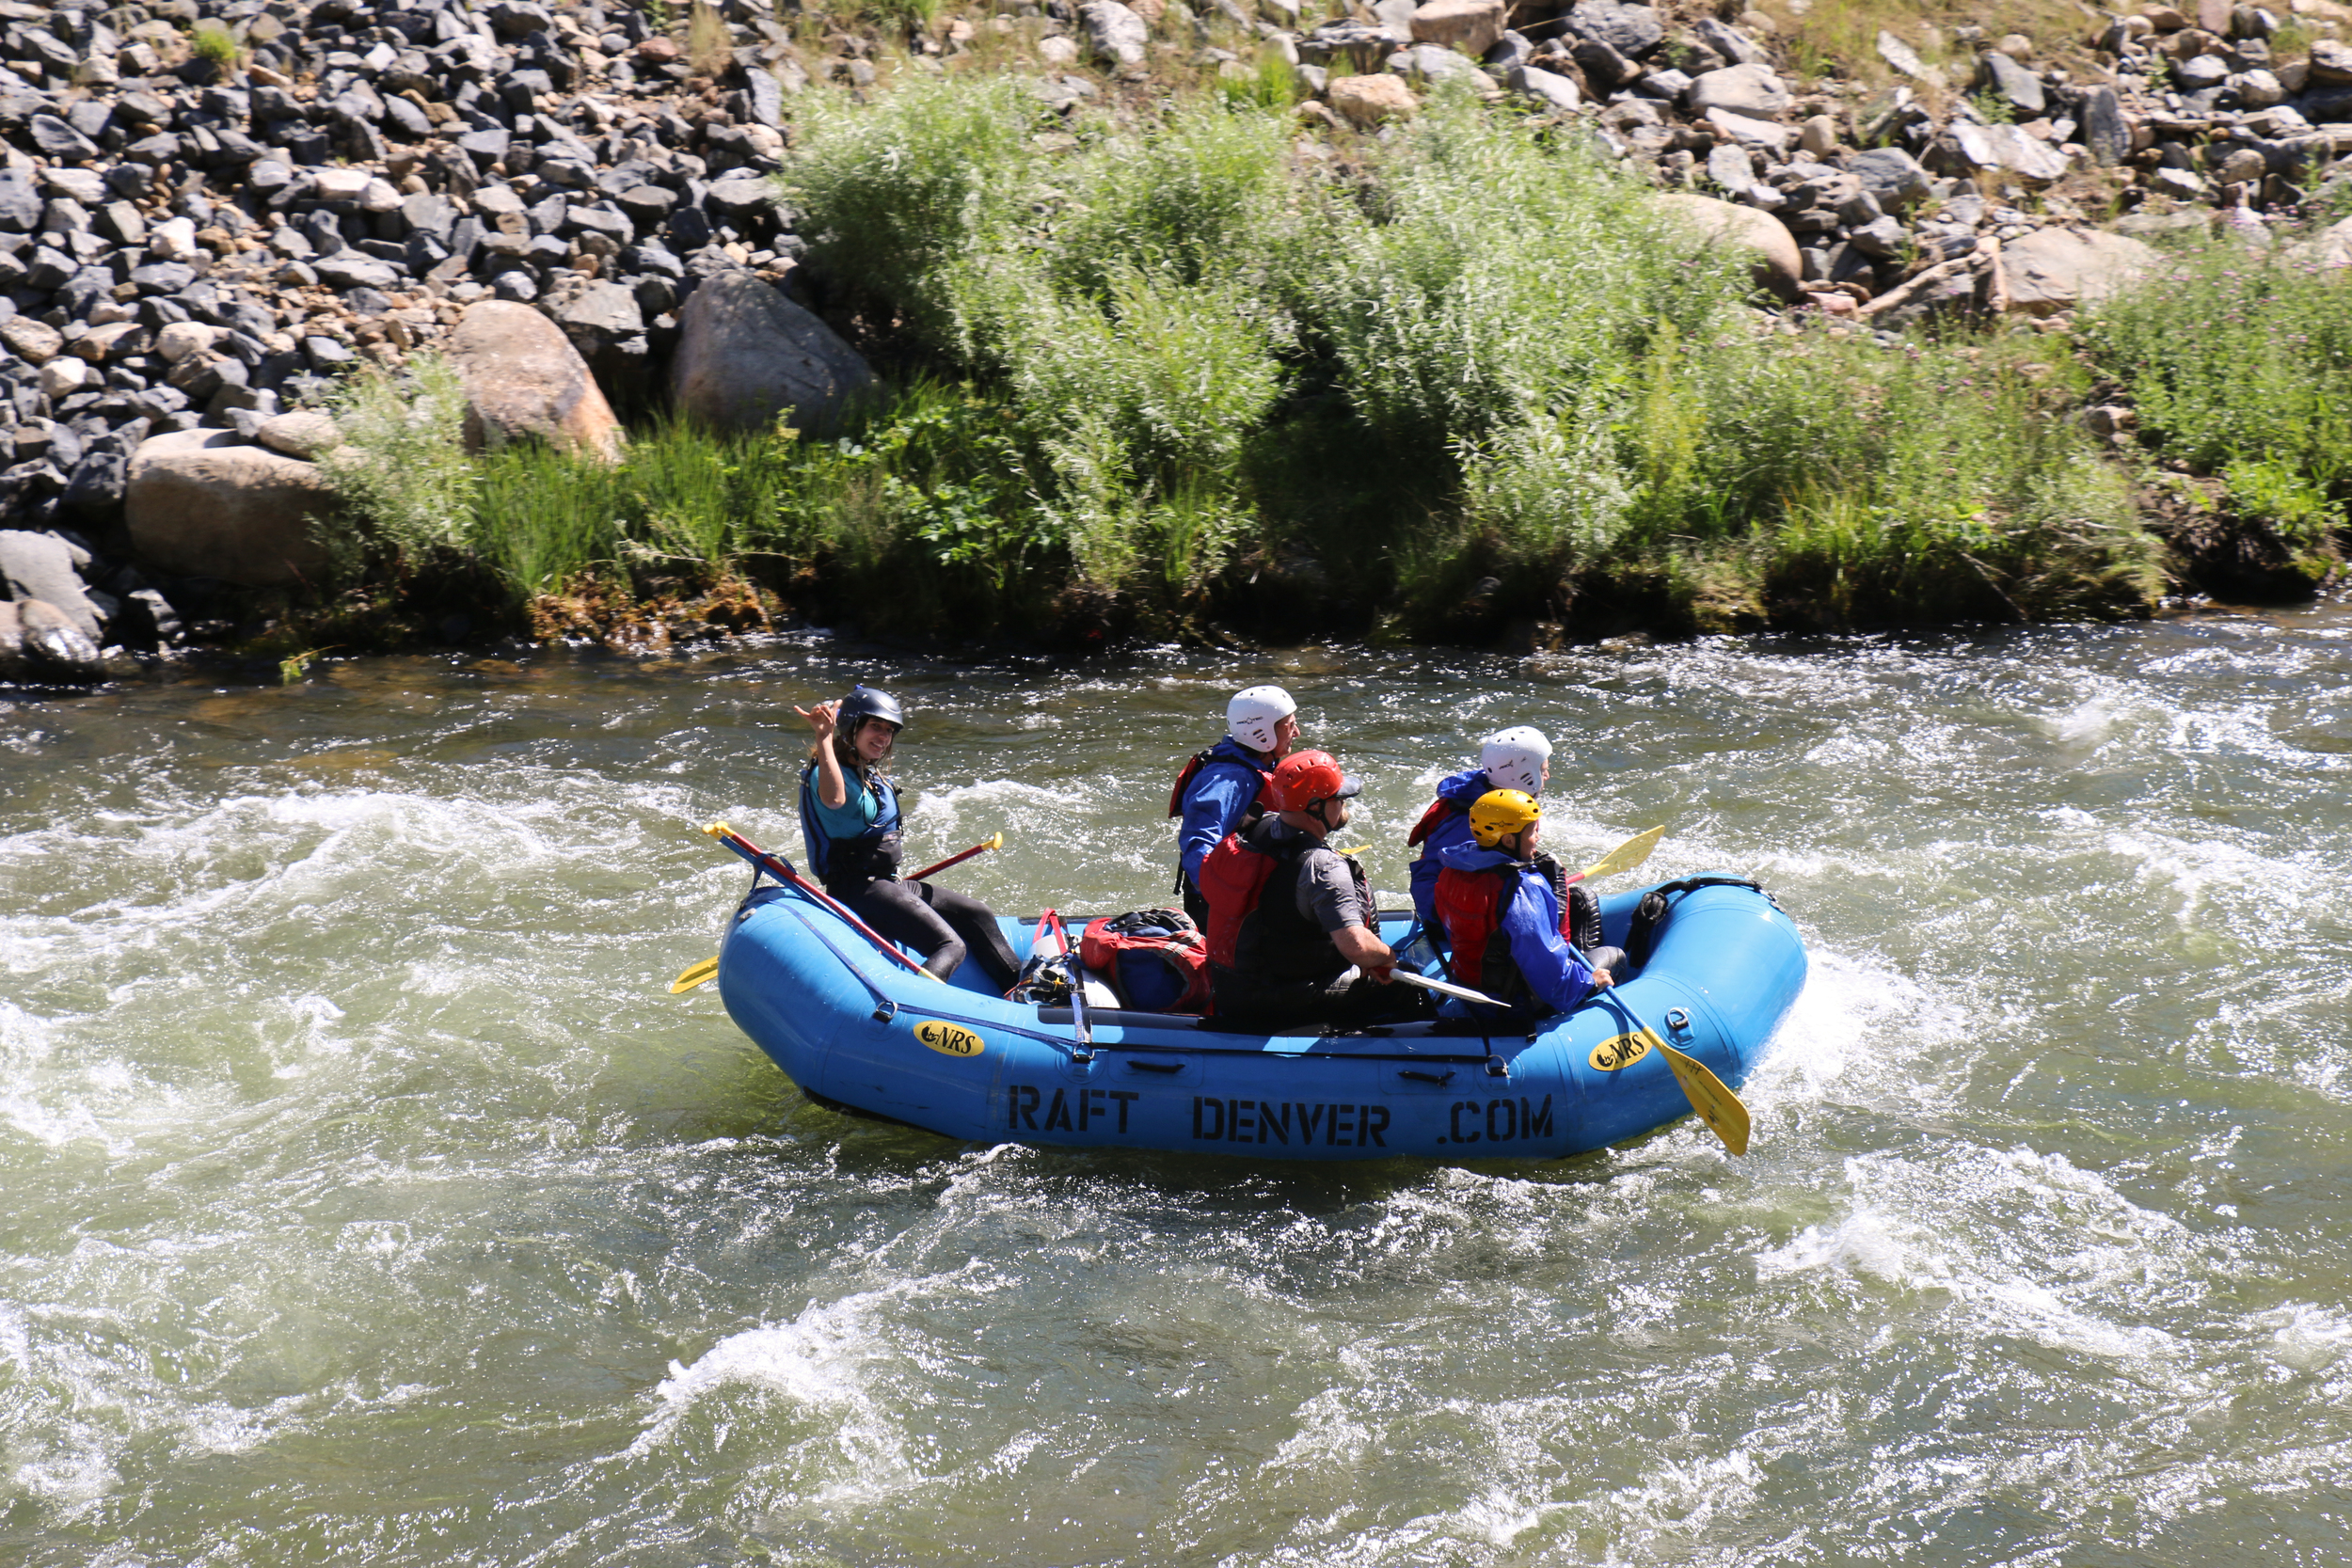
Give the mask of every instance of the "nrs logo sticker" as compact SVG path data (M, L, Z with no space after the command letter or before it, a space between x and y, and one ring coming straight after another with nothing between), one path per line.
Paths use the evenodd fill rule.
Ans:
M1656 1039L1654 1034L1645 1029L1639 1033L1616 1036L1601 1042L1593 1049L1589 1057L1590 1064L1596 1070L1607 1072L1619 1069L1644 1058L1650 1053Z
M914 1023L913 1031L917 1038L930 1049L950 1056L967 1058L980 1055L985 1048L983 1039L972 1031L943 1021L928 1020Z

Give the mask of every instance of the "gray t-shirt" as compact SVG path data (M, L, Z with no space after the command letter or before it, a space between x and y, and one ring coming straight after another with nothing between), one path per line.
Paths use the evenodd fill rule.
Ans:
M1334 933L1349 926L1366 924L1366 914L1349 866L1335 850L1319 844L1302 852L1296 886L1296 907L1298 914L1315 921L1326 933ZM1279 821L1269 829L1269 841L1279 844L1311 835Z

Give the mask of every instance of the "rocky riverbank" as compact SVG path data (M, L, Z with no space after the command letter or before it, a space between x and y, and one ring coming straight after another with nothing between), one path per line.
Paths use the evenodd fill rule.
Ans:
M0 505L0 678L88 682L122 671L130 654L250 637L270 611L318 591L328 564L317 526L368 461L316 407L353 368L441 351L463 376L469 447L527 436L611 459L624 420L666 406L715 427L826 429L874 375L859 350L891 352L889 325L846 313L857 279L825 277L775 188L799 96L821 80L877 94L894 78L975 69L1010 72L1076 132L1205 86L1293 98L1301 154L1325 157L1416 116L1447 81L1578 136L1656 183L1660 206L1752 254L1759 296L1788 329L1893 333L1936 317L2018 317L2062 335L2078 306L2147 275L2168 230L2224 228L2255 246L2347 177L2335 161L2352 148L2352 49L2333 36L2352 11L2313 0L2286 14L2218 3L2112 16L2066 40L1917 27L1880 33L1868 69L1801 77L1790 61L1803 13L1479 0L1388 0L1319 21L1290 1L999 1L992 12L913 14L894 25L838 25L755 0L695 7L673 28L627 5L243 0L41 6L0 0L0 405L9 420ZM2352 261L2352 229L2304 241L2310 266ZM2129 443L2133 410L2112 402L2091 411L2108 439Z

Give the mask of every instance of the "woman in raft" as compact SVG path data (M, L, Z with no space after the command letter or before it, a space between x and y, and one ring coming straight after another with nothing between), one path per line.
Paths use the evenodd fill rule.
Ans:
M793 710L809 721L817 738L801 775L799 800L803 837L812 869L827 892L886 937L923 955L922 968L938 979L948 980L970 953L1000 993L1016 984L1020 970L993 911L980 902L931 883L900 880L901 818L897 790L883 772L904 721L899 704L887 693L858 686L843 700Z

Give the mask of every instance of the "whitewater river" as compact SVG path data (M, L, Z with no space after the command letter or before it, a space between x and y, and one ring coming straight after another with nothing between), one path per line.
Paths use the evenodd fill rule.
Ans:
M818 638L688 658L370 659L273 690L193 681L0 706L0 1560L30 1565L296 1564L2265 1564L2343 1562L2352 1513L2352 611L1899 640L1730 640L1518 658L1318 649L1249 660L1169 650L1064 673L1041 663L940 664ZM1723 867L1761 878L1806 934L1812 979L1745 1096L1756 1140L1736 1161L1695 1123L1569 1162L1333 1166L962 1145L814 1107L728 1022L712 987L673 998L669 979L709 952L747 873L692 829L714 816L790 850L803 704L862 676L912 708L898 757L918 862L1005 830L1009 845L952 879L1007 911L1149 906L1168 891L1167 781L1238 686L1274 679L1299 696L1308 734L1364 775L1375 880L1403 885L1402 831L1480 732L1532 721L1557 737L1549 840L1573 861L1665 822L1647 879Z

